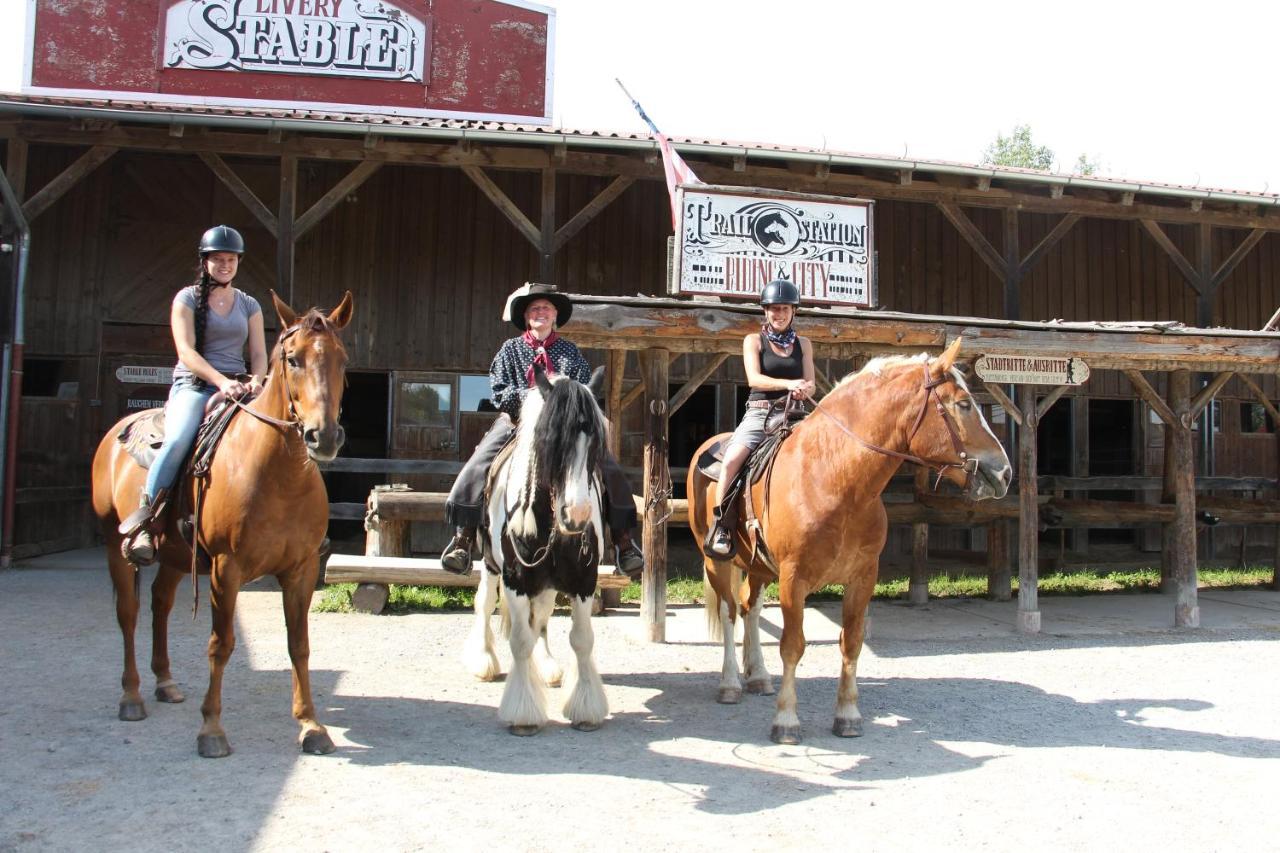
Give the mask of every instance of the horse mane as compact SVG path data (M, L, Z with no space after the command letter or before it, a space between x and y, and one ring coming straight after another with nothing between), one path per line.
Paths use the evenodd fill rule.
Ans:
M560 481L564 476L576 453L579 435L585 434L587 441L587 471L595 471L600 450L605 440L605 424L598 405L587 387L569 377L558 377L553 382L550 393L544 395L542 408L534 429L534 460L538 483L544 485Z
M832 389L831 393L863 376L881 376L887 371L909 365L927 363L931 357L928 352L922 352L912 355L889 355L876 357L867 362L860 370L851 372L842 378ZM968 390L964 375L957 367L953 366L950 372L961 388Z

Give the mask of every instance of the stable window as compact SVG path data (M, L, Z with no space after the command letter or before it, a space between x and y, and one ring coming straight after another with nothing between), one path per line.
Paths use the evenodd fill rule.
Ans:
M1241 402L1240 407L1240 433L1245 434L1266 434L1275 432L1275 424L1266 408L1258 402Z

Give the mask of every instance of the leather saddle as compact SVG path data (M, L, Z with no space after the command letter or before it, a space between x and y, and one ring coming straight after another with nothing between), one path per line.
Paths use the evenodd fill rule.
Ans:
M794 425L804 419L809 413L806 403L787 396L785 404L771 407L765 423L765 438L754 450L743 465L739 478L745 483L755 484L770 465L783 440L789 435ZM713 481L719 481L721 477L723 458L730 437L726 436L710 445L698 458L695 464L703 474Z

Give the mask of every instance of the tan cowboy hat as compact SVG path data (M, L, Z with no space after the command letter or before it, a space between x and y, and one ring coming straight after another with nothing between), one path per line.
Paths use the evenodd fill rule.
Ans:
M511 323L521 332L527 331L524 316L525 310L529 303L537 299L546 299L555 306L557 313L556 327L563 328L572 316L573 306L568 296L558 291L554 285L528 282L510 294L507 299L502 318Z

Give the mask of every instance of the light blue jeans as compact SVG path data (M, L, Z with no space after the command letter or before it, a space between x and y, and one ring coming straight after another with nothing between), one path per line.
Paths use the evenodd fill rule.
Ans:
M165 409L165 435L162 445L150 467L145 485L145 493L149 499L154 498L158 490L172 487L181 465L193 444L203 417L206 401L217 391L213 386L203 383L199 387L189 380L181 379L173 384Z

